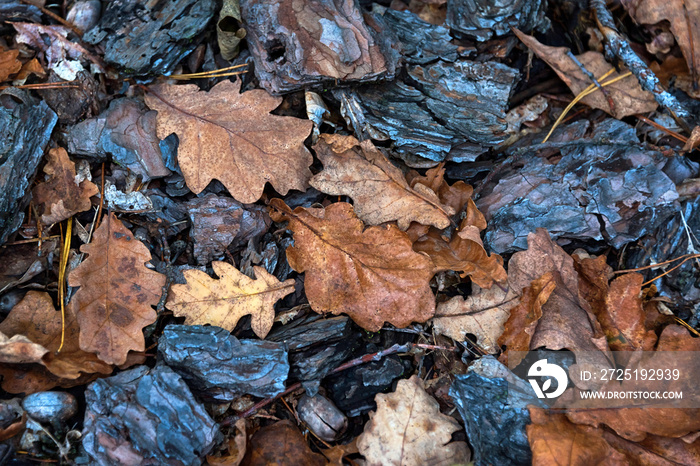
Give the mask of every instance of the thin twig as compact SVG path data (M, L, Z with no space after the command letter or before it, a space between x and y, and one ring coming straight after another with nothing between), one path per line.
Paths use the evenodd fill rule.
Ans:
M691 120L691 113L671 94L664 90L656 76L642 60L638 57L629 44L616 29L612 16L607 9L605 0L589 0L590 7L594 10L597 23L599 28L606 40L606 51L626 65L630 72L635 75L643 89L651 92L658 104L667 109L685 131L690 132L690 126L687 122Z
M610 112L614 117L616 114L615 105L613 100L610 94L598 81L595 77L577 58L569 49L567 55L591 81L601 92L605 97L609 106Z

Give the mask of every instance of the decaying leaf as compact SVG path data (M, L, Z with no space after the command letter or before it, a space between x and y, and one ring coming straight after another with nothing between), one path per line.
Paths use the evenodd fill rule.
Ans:
M476 336L478 344L489 353L494 353L498 351L497 341L503 332L505 323L510 315L510 310L519 303L518 295L506 285L505 288L494 286L489 289L483 289L474 284L472 294L465 298L457 296L437 306L436 315L433 321L433 327L436 332L451 337L458 341L464 341L468 333Z
M279 193L286 194L290 189L305 190L311 175L309 168L312 162L312 156L302 143L313 127L312 121L268 114L282 102L281 98L273 97L263 90L256 90L240 93L240 82L221 81L208 92L200 91L198 85L163 85L153 88L152 92L145 95L145 101L150 108L157 111L157 136L163 139L175 132L179 137L178 161L188 187L197 195L214 179L220 180L236 200L246 204L259 200L266 182L270 182Z
M41 221L47 226L69 218L77 213L91 209L90 197L98 194L99 190L95 184L88 180L77 181L75 165L69 158L65 149L61 148L49 149L48 156L48 162L44 168L44 172L48 175L48 179L37 185L33 192L36 202L40 207Z
M395 465L408 465L465 464L469 459L469 450L465 442L450 442L453 433L461 429L456 420L441 413L437 401L425 391L421 379L414 375L409 380L399 380L396 391L390 394L376 394L377 411L372 414L357 442L358 450L365 456L368 465L374 466Z
M542 316L537 322L532 334L528 349L543 347L553 350L568 349L576 354L578 364L590 363L602 367L609 367L609 352L605 336L588 303L579 293L578 276L574 268L573 260L564 250L551 240L546 230L538 229L536 233L531 233L528 237L529 250L515 253L509 261L509 280L512 287L516 290L528 287L547 273L547 281L554 283L554 289L541 305ZM542 300L541 291L534 294ZM518 315L512 312L511 319ZM545 290L547 286L543 285L540 290Z
M638 24L655 25L665 20L670 24L670 30L678 43L689 69L695 67L690 73L697 77L700 72L700 49L694 39L697 40L697 32L700 25L700 8L696 1L684 0L629 0L621 3L629 11L630 15Z
M413 251L409 237L394 225L365 228L363 222L356 217L350 204L346 203L332 204L324 209L299 207L293 211L280 200L274 198L271 202L273 219L277 221L289 220L289 228L294 234L294 246L287 248L287 257L290 265L298 272L305 272L305 291L312 309L320 313L330 312L334 314L346 313L359 325L368 331L379 331L385 321L399 327L405 327L414 321L423 322L432 317L435 311L435 300L429 285L433 272L433 262L424 255Z
M12 75L19 72L22 67L22 63L18 60L19 50L17 49L4 51L0 50L0 83L6 81Z
M52 373L60 378L76 379L83 373L100 373L107 374L112 371L112 367L99 360L94 354L83 351L79 346L79 327L73 309L69 307L66 310L64 344L59 353L55 352L60 348L62 326L60 313L54 307L51 297L46 292L29 291L22 300L12 310L5 320L0 325L0 332L12 337L21 335L44 348L47 352L40 360L26 362L34 362L42 364Z
M0 361L4 364L23 364L40 362L42 357L49 351L41 345L35 343L25 336L20 334L17 334L10 337L0 332Z
M258 279L251 279L226 262L214 261L211 266L219 279L213 279L207 274L196 269L186 270L183 273L187 281L185 285L176 284L172 286L166 306L173 311L176 316L183 316L187 318L187 324L192 325L210 324L232 331L242 316L251 315L251 327L257 336L264 338L272 327L274 319L274 303L294 291L294 278L281 282L262 267L253 267Z
M629 464L624 456L609 444L604 438L604 431L587 426L571 424L564 414L556 413L548 413L543 409L530 405L529 410L532 424L527 426L527 434L533 456L532 465L543 465L560 464L566 458L566 464L583 466L590 465L617 465L621 466Z
M291 421L285 420L263 428L257 431L251 438L248 450L243 461L244 466L288 465L296 464L308 466L322 466L327 463L321 455L312 451L301 433Z
M159 302L166 276L146 268L144 264L152 259L147 247L137 239L111 212L95 232L92 243L81 246L81 252L88 254L88 258L69 274L69 286L80 288L69 302L80 324L80 348L85 351L96 353L101 360L110 364L124 364L129 350L141 351L145 349L142 328L156 321L156 312L151 306Z
M436 193L425 184L417 183L413 187L409 185L402 171L391 163L388 158L369 141L360 142L352 136L333 135L323 134L314 148L318 157L324 165L324 170L313 177L309 183L318 190L331 195L347 195L353 199L355 212L360 219L367 224L376 225L396 220L400 229L405 231L412 222L443 228L450 226L450 217L456 212L452 207L442 204Z
M652 94L643 90L634 75L627 77L605 87L613 103L612 109L605 95L597 91L583 98L581 102L591 107L600 109L619 119L634 114L654 111L658 106ZM568 54L569 50L565 47L553 47L542 44L533 37L525 34L515 29L514 31L518 38L540 58L546 62L568 86L575 96L592 84L590 79ZM599 78L614 68L607 62L602 53L590 51L576 57L590 73ZM619 77L623 72L613 72L605 81Z

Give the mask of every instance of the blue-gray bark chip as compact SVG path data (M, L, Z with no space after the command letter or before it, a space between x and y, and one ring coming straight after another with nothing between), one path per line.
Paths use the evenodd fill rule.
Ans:
M289 369L288 355L282 344L267 341L238 339L222 328L213 326L168 325L164 330L158 346L159 355L165 363L182 376L194 392L206 399L218 401L230 401L244 394L265 398L274 396L284 391Z

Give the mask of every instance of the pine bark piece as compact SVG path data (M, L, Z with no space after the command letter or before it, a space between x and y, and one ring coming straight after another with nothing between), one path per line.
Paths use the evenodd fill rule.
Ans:
M119 365L124 363L130 350L141 351L145 349L142 328L156 321L156 311L150 306L158 304L165 281L165 276L145 267L145 263L151 260L150 252L111 212L95 232L92 243L81 246L81 252L88 254L88 258L69 274L69 286L81 286L69 303L77 316L80 327L80 349L95 353L104 362Z
M310 182L311 186L325 193L333 195L347 195L353 199L355 212L359 218L369 225L377 225L396 220L400 229L405 231L412 221L441 228L447 228L450 224L450 216L455 215L455 210L447 205L443 205L435 192L425 185L420 183L410 186L401 170L390 162L386 156L369 141L360 142L352 136L330 135L323 134L314 148L318 157L324 165L324 170L313 177Z
M44 172L49 176L48 180L41 183L33 191L36 203L40 205L41 220L43 224L50 225L69 218L77 213L89 210L92 205L89 197L98 194L99 190L95 184L88 180L83 180L77 183L75 165L69 158L65 149L61 148L49 149L47 164L44 168Z
M247 33L248 44L255 61L255 72L262 86L272 93L283 93L301 89L318 88L339 83L375 81L379 79L393 79L396 71L399 55L396 39L379 16L368 13L363 15L358 0L241 0L241 10Z
M291 267L299 273L305 272L305 290L312 309L319 313L347 314L359 325L369 331L379 331L385 321L399 327L404 327L415 321L424 322L434 315L435 309L435 299L429 285L433 272L433 263L427 256L414 252L408 235L391 224L385 227L366 227L353 212L352 205L345 203L335 203L324 209L298 208L293 211L279 199L272 199L273 221L289 220L289 229L293 231L295 245L287 248L287 258Z
M313 127L312 121L268 114L282 102L281 98L272 97L263 90L256 90L240 93L240 82L224 81L214 86L209 92L200 91L197 85L163 85L154 87L144 98L148 106L157 111L157 134L162 139L175 132L179 138L178 161L188 187L197 195L214 179L221 181L235 199L244 203L252 203L259 200L266 182L270 182L279 193L285 195L290 189L305 190L311 175L309 167L314 159L303 143Z
M187 325L200 325L209 324L221 327L229 331L234 329L241 317L251 315L251 326L257 337L264 338L271 329L274 319L274 303L294 291L294 278L281 282L262 267L252 267L258 279L251 279L226 262L214 261L211 266L219 279L213 279L207 274L195 269L185 270L183 274L188 283L184 285L176 284L172 286L166 306L177 316L187 317Z
M377 409L365 426L364 432L358 437L357 444L359 450L365 457L369 466L394 465L459 464L466 464L469 459L469 450L465 442L450 442L453 433L461 429L456 420L440 412L438 402L426 392L420 379L413 375L410 379L399 381L395 392L388 394L380 394L376 395Z

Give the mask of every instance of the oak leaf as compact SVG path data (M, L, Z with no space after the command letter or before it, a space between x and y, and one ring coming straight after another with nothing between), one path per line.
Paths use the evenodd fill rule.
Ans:
M543 409L530 405L529 410L532 423L526 427L527 434L532 453L532 465L544 465L559 464L565 459L566 464L583 466L590 465L617 465L621 466L629 464L624 455L619 452L606 441L603 430L590 427L572 424L564 414L554 413L549 414Z
M516 290L526 288L545 275L555 285L545 302L541 303L542 317L537 321L529 342L529 349L543 347L553 350L568 349L576 355L578 364L590 363L600 367L610 367L611 358L604 333L593 312L589 303L584 299L579 290L579 278L574 266L574 261L563 249L553 242L546 230L537 228L536 233L529 233L528 238L528 249L514 254L509 261L509 283ZM517 315L512 313L511 320Z
M297 272L305 272L305 291L312 309L319 313L347 314L359 325L368 331L379 331L385 321L399 327L404 327L415 321L424 322L433 316L435 309L435 300L429 285L433 272L433 262L426 256L413 251L409 237L394 225L368 227L354 214L352 206L347 203L335 203L323 209L299 207L293 211L279 199L274 199L270 202L274 210L271 214L275 221L289 220L289 228L294 234L294 245L286 249L289 265Z
M130 350L141 351L145 349L142 328L156 321L156 313L151 306L158 303L165 283L165 276L147 268L144 264L152 259L150 252L111 212L95 232L92 242L81 247L81 252L88 254L88 258L69 274L69 286L80 288L70 301L80 326L80 348L85 351L96 353L101 360L110 364L123 364L127 359L127 354Z
M581 102L591 107L600 109L619 119L638 113L644 113L654 111L658 105L650 92L643 90L636 78L631 75L623 79L604 87L613 104L612 108L605 95L599 91L593 93L583 98ZM582 71L580 67L568 54L569 50L565 47L553 47L542 44L533 37L514 29L515 33L522 42L550 66L572 91L576 95L591 85L590 78ZM607 62L602 53L590 51L576 57L590 73L599 78L609 71L613 70L613 66ZM624 74L622 71L612 73L606 80L606 82Z
M157 112L157 133L162 140L174 132L179 137L178 162L188 187L197 195L214 179L221 181L235 199L244 203L253 203L261 197L266 182L270 182L279 193L285 194L291 189L306 190L311 174L309 167L312 162L312 156L303 143L313 127L312 121L268 114L282 102L282 97L272 97L263 89L239 93L241 82L222 81L208 92L200 91L196 84L155 86L144 98L148 106Z
M210 324L232 331L243 316L252 315L251 326L257 337L264 338L272 327L275 315L273 306L276 302L294 291L294 278L281 282L262 267L254 267L255 274L258 278L253 280L226 262L214 261L211 266L219 279L214 279L204 272L195 269L185 270L183 273L187 281L185 285L177 284L172 286L166 306L177 316L187 317L187 324L192 325Z
M56 310L50 297L46 292L29 291L19 303L13 307L10 313L0 325L0 332L10 335L23 335L34 343L42 346L47 351L40 360L33 361L44 365L52 373L60 378L76 379L83 373L111 373L112 367L99 360L94 354L83 351L79 347L79 329L76 317L71 307L66 308L64 343L61 351L57 352L61 344L62 322L61 313Z
M465 442L450 442L453 433L461 429L457 421L451 417L440 413L438 402L425 391L421 379L414 375L410 379L399 381L395 392L388 394L376 394L377 411L372 414L357 442L358 449L370 466L389 465L466 464L469 460L469 450Z
M41 220L43 224L48 225L56 223L71 217L77 213L91 209L90 197L96 195L99 191L96 185L88 180L77 181L76 176L75 164L70 160L65 149L61 148L50 149L47 157L48 161L43 171L48 175L48 179L38 184L33 192L36 202L40 207Z
M323 456L312 451L298 428L290 420L284 420L258 430L250 439L250 444L243 460L243 465L247 466L286 465L323 466L327 464Z
M4 51L0 50L0 83L5 82L12 75L19 72L22 67L22 63L18 59L19 51L18 49Z
M436 332L450 337L458 341L464 341L468 333L476 336L478 344L487 352L494 353L498 351L497 341L503 332L505 323L509 318L511 309L518 305L518 295L506 285L505 289L496 285L488 289L483 289L474 284L471 296L464 298L456 296L446 302L438 304L435 316L433 320L433 327Z
M310 180L310 185L322 192L333 195L347 195L353 199L355 212L360 219L367 224L376 225L395 220L401 230L406 230L412 221L442 229L450 226L450 216L455 215L455 209L441 203L436 193L425 184L417 183L411 187L400 169L392 164L385 155L369 141L360 142L352 136L322 134L314 149L317 156L325 168Z

